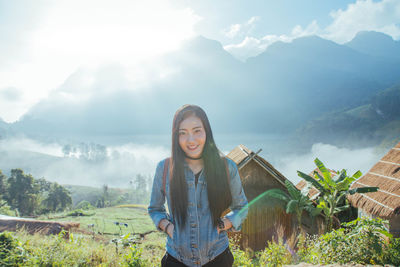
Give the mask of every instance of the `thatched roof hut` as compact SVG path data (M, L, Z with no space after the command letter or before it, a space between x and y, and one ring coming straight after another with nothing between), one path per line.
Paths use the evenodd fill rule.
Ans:
M241 244L243 248L250 248L255 251L264 249L269 241L278 237L285 239L289 238L297 227L296 217L286 213L279 201L271 198L265 199L260 199L250 205L248 215L243 224L241 232L242 236ZM277 188L287 192L285 184L286 178L266 160L257 154L260 152L255 153L243 145L239 145L226 156L231 159L237 164L245 193L249 203L262 193L270 189Z
M366 186L379 187L378 191L376 192L364 194L357 194L349 196L349 200L351 204L359 209L359 216L378 217L389 220L389 231L395 236L400 237L400 142L394 147L380 160L363 176L352 185L351 188L363 187Z

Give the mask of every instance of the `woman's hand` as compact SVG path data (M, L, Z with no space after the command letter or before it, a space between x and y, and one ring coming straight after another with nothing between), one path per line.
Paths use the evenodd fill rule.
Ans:
M173 238L174 225L172 223L167 227L166 232L172 240Z
M233 226L230 220L226 218L222 218L222 220L224 223L224 227L223 229L217 228L218 232L218 234L229 229Z
M174 225L169 221L166 219L164 219L160 221L159 226L159 227L161 230L169 235L172 240L173 237Z

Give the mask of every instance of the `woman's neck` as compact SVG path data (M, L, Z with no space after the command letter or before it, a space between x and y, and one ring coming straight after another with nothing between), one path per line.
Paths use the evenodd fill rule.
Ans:
M185 160L189 167L192 171L192 172L196 174L197 173L202 169L204 165L203 160L204 159L198 159L194 160L194 159L185 158Z

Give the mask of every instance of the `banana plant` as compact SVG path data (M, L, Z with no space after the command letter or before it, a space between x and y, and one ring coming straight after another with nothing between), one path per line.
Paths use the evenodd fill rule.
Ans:
M311 187L309 184L300 191L289 181L287 179L285 182L286 189L288 190L288 194L282 190L277 188L269 190L263 193L264 197L270 197L281 200L285 203L286 213L294 213L298 222L298 226L299 232L302 232L301 222L303 211L307 211L311 216L313 218L321 212L321 208L315 207L312 201L309 199L308 194Z
M322 211L325 216L326 222L326 228L327 232L332 231L333 221L335 215L350 208L347 199L347 195L352 195L356 193L363 193L376 192L379 187L362 187L350 189L352 183L363 175L360 171L355 172L352 176L348 176L346 170L343 170L334 174L330 172L320 160L317 157L314 162L322 175L316 171L313 172L314 178L300 171L297 171L298 175L319 190L318 206Z

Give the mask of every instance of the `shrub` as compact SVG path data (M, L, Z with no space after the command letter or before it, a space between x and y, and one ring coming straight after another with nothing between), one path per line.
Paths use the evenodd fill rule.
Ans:
M138 245L134 244L130 246L129 247L129 251L128 253L124 255L125 264L130 267L138 267L143 266L145 265L145 261L141 258L142 254L142 249L137 247L137 246Z
M272 242L268 242L268 246L261 252L258 254L259 258L259 262L261 266L281 266L292 263L293 259L291 254L280 239L278 243Z
M234 267L245 266L251 266L252 264L252 258L255 254L250 250L245 251L241 250L239 246L240 242L240 238L238 235L234 235L229 239L230 245L230 249L234 258L234 262L233 265Z
M5 201L1 200L0 201L0 214L5 215L11 216L15 216L16 214L17 213L13 210L11 208Z
M76 205L75 209L86 210L94 209L94 208L90 203L89 201L84 200L80 202Z
M91 216L95 214L96 213L90 213L86 212L81 209L78 209L74 210L66 214L68 216Z
M0 265L3 266L15 266L20 264L24 261L25 257L24 256L25 252L22 246L20 241L14 237L11 233L7 232L2 232L4 233L0 233Z
M17 234L22 241L22 243L25 251L29 252L29 257L26 257L23 266L97 266L101 265L106 266L120 266L121 260L114 252L112 246L104 245L100 242L95 241L81 235L76 235L70 234L69 239L65 237L65 232L60 232L60 235L47 236L39 235L41 234L30 235L24 232L22 232Z
M393 238L389 240L389 243L384 251L383 258L383 260L385 264L389 264L395 266L400 266L400 238Z
M385 236L390 237L390 234L385 230L382 219L372 219L362 218L343 225L347 228L338 229L317 237L309 237L305 240L300 240L299 245L298 255L302 261L314 264L331 264L335 263L346 264L350 263L361 264L382 264L386 263L384 257L385 248L388 244L385 240ZM399 247L397 243L392 243L393 250ZM393 263L396 260L392 259Z
M245 266L251 266L252 264L252 260L250 256L250 253L239 249L238 247L231 247L232 255L233 253L234 261L233 265L234 267Z

